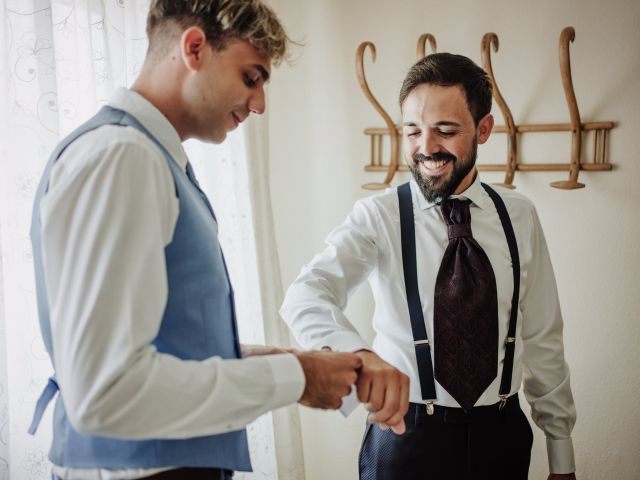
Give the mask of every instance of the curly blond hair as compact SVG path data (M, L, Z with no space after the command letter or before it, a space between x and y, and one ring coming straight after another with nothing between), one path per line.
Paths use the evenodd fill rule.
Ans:
M149 40L149 55L156 58L164 56L170 44L180 35L183 30L192 26L198 26L205 32L208 42L218 51L224 49L230 40L239 39L248 41L261 53L266 56L276 65L288 58L288 47L291 42L274 11L260 0L152 0L147 20L147 33Z

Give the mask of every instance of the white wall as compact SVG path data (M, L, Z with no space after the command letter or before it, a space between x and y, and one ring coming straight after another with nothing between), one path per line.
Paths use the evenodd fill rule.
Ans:
M305 41L294 64L276 70L269 94L271 179L276 227L285 287L295 278L301 266L322 248L325 235L345 218L355 200L371 193L360 189L362 182L381 181L385 175L363 172L369 157L368 139L362 132L365 127L384 125L359 89L355 74L354 53L362 40L373 40L378 48L378 62L366 61L371 88L394 119L400 119L396 99L405 72L415 60L415 43L421 32L435 33L440 50L465 54L480 63L480 41L484 32L496 31L502 46L492 59L497 81L518 123L569 122L557 62L558 36L564 26L573 25L577 36L571 50L574 83L583 121L615 120L608 156L616 169L605 173L580 173L586 189L567 191L550 188L550 181L565 179L566 173L516 173L517 190L534 199L544 226L556 273L565 323L566 355L572 369L572 383L579 416L574 435L579 479L622 479L640 478L640 420L637 405L640 398L640 290L637 285L640 257L635 247L640 235L640 160L640 1L577 0L524 2L507 0L438 2L431 0L275 0L271 1L294 38ZM363 409L346 420L336 413L301 409L307 480L357 478L357 455L364 424ZM570 134L528 134L521 145L525 161L567 162L570 150ZM374 307L367 285L351 301L347 314L366 338L371 338L370 317ZM546 478L547 467L543 436L537 428L530 478ZM497 135L479 150L481 161L500 162L505 158L505 137ZM484 180L500 181L502 174L483 174ZM493 108L498 125L503 123L498 108ZM394 183L409 178L404 174Z

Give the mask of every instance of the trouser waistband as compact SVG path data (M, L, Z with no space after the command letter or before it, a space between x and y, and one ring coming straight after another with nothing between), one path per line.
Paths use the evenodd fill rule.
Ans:
M506 414L520 408L519 404L518 393L506 398L506 403L502 409L500 409L501 402L486 406L477 406L467 411L461 408L449 407L434 405L433 419L440 419L443 423L454 424L488 423L500 420ZM416 420L423 417L429 417L425 404L417 403L410 403L409 413L415 416Z

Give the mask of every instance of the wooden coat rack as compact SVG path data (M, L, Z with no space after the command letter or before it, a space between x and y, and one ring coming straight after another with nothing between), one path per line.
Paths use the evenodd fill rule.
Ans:
M494 126L493 133L507 133L507 158L505 164L478 164L478 169L486 171L505 171L504 182L497 184L509 188L515 188L513 182L516 171L569 171L569 179L550 183L552 187L563 189L574 189L586 187L578 181L579 170L592 171L610 171L612 166L607 159L608 132L615 127L614 122L596 122L582 123L572 81L569 47L576 37L573 27L565 27L561 33L559 43L559 60L562 83L570 117L570 123L516 125L511 112L497 85L491 62L491 46L496 53L499 47L498 35L489 32L482 37L481 50L483 66L489 77L493 87L493 95L504 119L505 126ZM364 56L367 49L371 49L372 61L376 60L376 49L374 43L366 41L359 46L356 52L356 71L360 85L365 95L386 123L386 128L366 128L363 132L371 138L371 156L369 165L365 167L365 171L386 172L386 176L383 182L366 183L362 187L366 189L381 189L389 187L397 170L407 170L407 166L399 164L401 127L395 124L371 92L367 82L364 70ZM525 164L519 161L518 142L520 135L532 132L571 132L572 139L571 156L569 163L548 163ZM582 134L586 131L594 131L593 148L593 162L582 162ZM419 37L417 44L417 59L424 58L427 42L432 52L436 53L437 45L435 37L428 32ZM388 136L390 140L390 157L388 163L382 160L383 138Z

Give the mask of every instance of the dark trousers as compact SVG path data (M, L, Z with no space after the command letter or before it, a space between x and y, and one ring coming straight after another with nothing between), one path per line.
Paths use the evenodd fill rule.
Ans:
M518 397L514 394L501 412L496 405L484 407L476 407L467 413L462 410L435 406L434 415L427 415L425 405L411 403L405 419L407 431L404 435L395 435L391 430L383 431L376 425L368 425L364 438L359 460L360 480L527 480L533 436L531 428L518 403Z
M231 480L233 475L232 471L215 468L179 468L177 469L168 470L139 480Z

